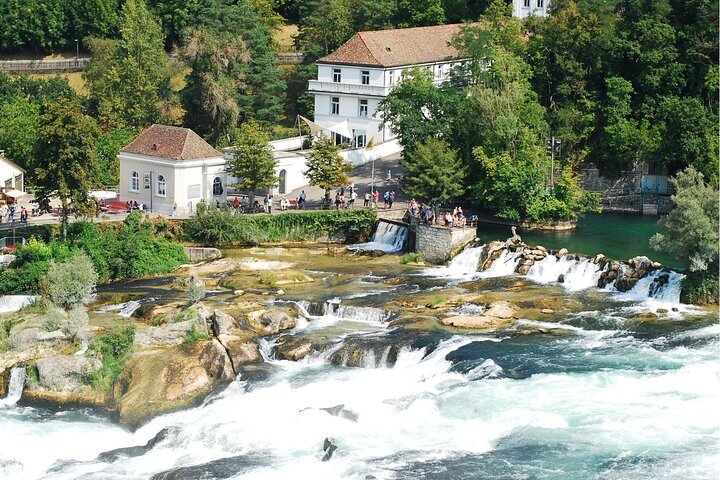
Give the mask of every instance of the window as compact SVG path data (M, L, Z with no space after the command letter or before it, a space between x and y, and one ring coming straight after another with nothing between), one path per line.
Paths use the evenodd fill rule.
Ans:
M524 0L523 5L524 7L529 8L530 6L531 1L529 0Z
M370 72L368 71L363 70L362 72L361 70L361 84L365 85L369 85L370 83Z
M134 170L131 174L129 190L133 192L138 192L139 190L139 172L135 171Z
M543 8L544 6L544 0L537 0L537 7L539 8Z
M333 68L333 82L338 83L342 82L341 81L341 69L337 68Z
M222 195L223 192L222 181L220 177L215 177L213 180L213 196L218 196Z
M367 117L368 115L368 100L366 99L360 99L359 102L359 116L362 117Z
M339 115L340 105L339 101L339 97L331 97L331 114L334 115Z
M360 148L365 147L367 143L366 134L366 130L359 130L353 129L353 142L355 148Z
M390 71L389 74L389 85L393 85L394 83L394 71Z
M157 178L156 192L156 196L166 196L166 181L164 176L162 175L158 175Z

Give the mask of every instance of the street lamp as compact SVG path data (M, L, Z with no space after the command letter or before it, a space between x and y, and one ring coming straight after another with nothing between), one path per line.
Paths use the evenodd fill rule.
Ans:
M546 149L550 152L551 156L551 188L555 187L554 186L554 161L556 154L559 156L561 151L561 140L557 139L552 135L551 139L546 141Z
M76 60L79 60L79 43L78 39L75 39L76 47Z

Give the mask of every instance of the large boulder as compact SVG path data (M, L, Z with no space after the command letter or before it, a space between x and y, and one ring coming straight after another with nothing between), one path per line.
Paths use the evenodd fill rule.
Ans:
M221 382L225 382L233 380L236 374L233 368L232 363L223 344L217 339L211 339L205 346L201 352L199 358L200 365L204 368L210 378Z
M36 363L39 376L39 382L40 386L56 391L67 392L81 392L85 387L83 380L84 377L100 368L101 363L98 359L89 357L72 355L58 355L40 359Z
M226 350L232 362L236 374L240 374L239 366L245 364L255 363L264 361L259 348L253 337L221 334L217 338Z
M480 315L456 315L443 318L439 321L444 325L458 328L475 329L488 329L503 328L508 326L514 322L516 313L516 309L513 305L506 301L498 301L488 305L487 309Z
M205 324L192 319L176 323L171 323L155 327L149 327L146 329L137 331L134 338L135 344L142 346L169 346L182 344L190 331L194 328L201 331L207 331Z
M296 326L296 320L283 310L274 308L269 310L262 310L249 313L246 320L247 325L254 331L261 335L274 335L281 331L291 329Z
M72 339L61 330L57 330L49 332L37 327L31 327L15 332L11 332L9 340L9 344L12 350L43 349L56 348L65 344Z
M313 346L309 339L301 338L296 338L288 341L278 346L276 351L279 357L286 360L297 361L309 355L313 350Z
M653 262L649 258L645 256L637 256L629 260L629 264L635 269L641 269L646 271L652 269Z
M209 318L210 325L214 336L217 336L230 334L233 329L237 328L238 325L233 317L218 309L214 309Z
M615 288L619 291L624 292L631 290L634 287L638 280L638 278L632 278L625 276L621 276L617 278L614 284Z

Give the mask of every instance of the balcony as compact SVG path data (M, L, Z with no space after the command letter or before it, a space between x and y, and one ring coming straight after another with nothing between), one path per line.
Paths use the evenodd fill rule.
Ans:
M364 96L386 97L389 91L389 87L369 85L343 83L327 82L314 80L309 80L309 91L323 93L346 94Z

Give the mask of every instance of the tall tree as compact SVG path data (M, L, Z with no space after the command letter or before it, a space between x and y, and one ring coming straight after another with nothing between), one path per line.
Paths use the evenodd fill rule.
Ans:
M261 189L268 189L274 187L279 182L276 173L277 162L269 145L269 137L255 121L249 121L240 126L236 135L237 141L231 148L233 155L232 159L228 161L228 173L240 180L235 186L239 189L248 191L250 195L250 205L254 205L254 191Z
M241 37L227 32L218 32L208 29L197 29L185 32L182 52L183 58L192 69L182 93L182 100L185 111L185 125L204 136L212 143L216 143L238 125L242 113L236 97L236 93L246 88L245 77L245 68L250 59L250 53Z
M98 180L100 185L105 186L113 186L118 184L119 180L119 162L118 158L119 150L130 143L137 135L136 131L125 129L120 129L104 132L98 139L95 152L99 171Z
M51 198L56 197L60 200L63 236L66 236L70 201L77 212L89 204L89 190L98 184L98 170L95 155L95 143L99 133L97 125L92 119L85 115L79 102L60 97L55 102L44 104L39 119L38 136L31 168L31 183L36 186L36 198L42 208L48 209Z
M149 10L145 0L129 0L123 5L120 29L121 37L118 41L93 39L88 41L94 59L84 73L84 77L88 83L92 98L95 103L100 122L112 128L131 128L140 129L153 123L168 122L173 123L174 110L177 105L177 96L172 87L171 81L174 71L171 61L162 48L164 39L160 25Z
M404 156L402 164L406 171L406 183L403 188L408 195L429 203L436 208L440 205L461 197L464 192L465 171L456 151L452 150L446 141L433 138L427 138Z
M348 184L349 182L347 175L352 169L352 164L342 158L339 154L339 146L335 144L332 139L324 135L320 135L315 141L311 148L309 157L307 163L307 170L303 173L309 180L310 185L322 187L325 191L325 201L329 202L331 190L335 187Z

